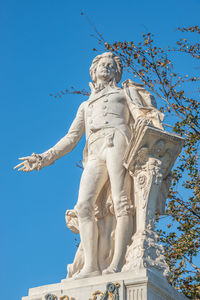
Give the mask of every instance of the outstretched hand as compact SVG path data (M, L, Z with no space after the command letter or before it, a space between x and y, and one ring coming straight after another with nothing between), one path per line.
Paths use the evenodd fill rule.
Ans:
M41 168L41 161L42 159L40 155L33 153L32 155L24 157L19 158L19 160L24 161L14 167L14 169L18 169L18 171L29 172L33 171L35 169L40 170Z

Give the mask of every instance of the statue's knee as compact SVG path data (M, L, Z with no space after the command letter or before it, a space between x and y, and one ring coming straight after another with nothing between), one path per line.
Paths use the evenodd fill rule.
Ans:
M85 218L87 217L92 218L93 212L93 210L90 204L86 202L82 202L78 203L75 207L75 210L79 218Z
M132 213L132 210L127 197L116 197L114 201L114 208L116 217L124 216L129 215Z

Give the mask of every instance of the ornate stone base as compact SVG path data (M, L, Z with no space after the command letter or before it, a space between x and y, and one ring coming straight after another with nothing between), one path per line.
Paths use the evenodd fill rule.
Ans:
M169 276L169 267L165 261L164 252L162 245L157 243L157 236L155 232L147 229L142 233L137 233L132 237L132 242L128 248L126 255L126 262L122 270L124 272L129 272L136 269L147 268L151 269L152 267L162 273L165 277Z
M186 300L187 298L178 292L172 287L168 283L165 277L157 271L153 269L138 269L133 272L124 272L77 280L65 279L60 283L42 286L29 289L29 296L21 298L23 300L107 300L111 299L116 300Z

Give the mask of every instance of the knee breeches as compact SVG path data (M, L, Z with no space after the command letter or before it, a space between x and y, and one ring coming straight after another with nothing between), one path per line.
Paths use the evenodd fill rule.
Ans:
M116 216L120 216L130 214L130 205L127 193L126 178L126 170L123 165L123 159L125 151L126 151L127 143L126 139L122 133L111 128L106 129L101 131L99 138L95 139L95 136L88 141L88 160L82 175L79 192L79 198L76 207L77 214L80 218L91 217L94 215L95 202L99 193L108 179L109 178L113 203Z

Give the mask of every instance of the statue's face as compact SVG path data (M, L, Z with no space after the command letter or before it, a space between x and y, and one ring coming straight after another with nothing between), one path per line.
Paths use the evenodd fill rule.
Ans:
M113 79L114 79L115 74L116 70L117 67L115 62L112 58L106 57L102 58L101 58L97 66L96 71L96 76L97 80L100 79L105 81L108 82Z

